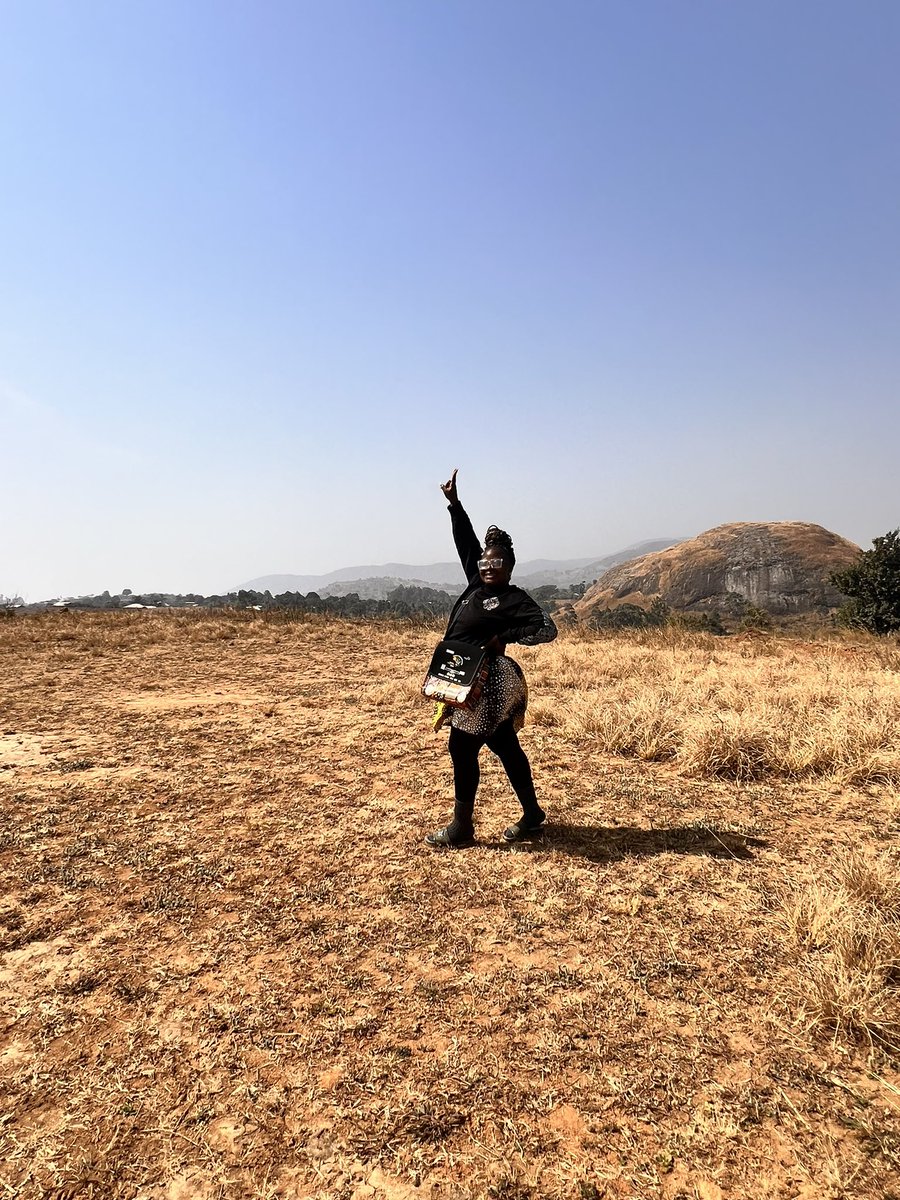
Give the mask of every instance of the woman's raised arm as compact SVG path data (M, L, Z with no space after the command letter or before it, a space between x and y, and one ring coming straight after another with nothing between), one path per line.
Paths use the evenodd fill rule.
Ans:
M455 545L468 582L472 582L479 577L477 562L481 554L481 543L474 531L469 518L459 501L456 484L457 469L454 469L450 479L440 487L450 507L452 530Z

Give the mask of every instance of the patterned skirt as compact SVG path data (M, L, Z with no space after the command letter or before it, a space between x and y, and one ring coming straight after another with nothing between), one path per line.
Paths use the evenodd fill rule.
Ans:
M520 730L524 723L528 696L526 680L519 664L509 657L497 656L491 663L488 676L481 696L474 709L454 708L450 717L450 724L461 731L478 737L489 738L501 723L511 719L515 730Z

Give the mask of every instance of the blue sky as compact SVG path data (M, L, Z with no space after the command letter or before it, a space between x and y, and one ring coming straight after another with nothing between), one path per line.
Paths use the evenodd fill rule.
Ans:
M459 465L460 493L479 529L492 521L512 531L520 558L600 555L645 538L692 534L728 520L814 520L862 544L900 523L895 460L900 439L900 6L892 2L646 0L536 3L532 0L58 3L6 0L0 44L0 465L7 501L0 539L0 592L35 598L108 589L217 591L265 573L318 573L354 563L435 561L451 556L438 482Z

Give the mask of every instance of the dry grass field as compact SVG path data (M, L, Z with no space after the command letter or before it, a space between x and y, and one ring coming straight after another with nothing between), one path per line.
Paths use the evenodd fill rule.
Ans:
M429 852L421 838L449 814L450 776L445 734L433 734L418 687L436 630L231 614L112 613L0 621L0 870L0 1063L0 1198L412 1200L639 1200L900 1199L900 652L896 644L674 634L560 637L552 646L513 651L530 677L531 717L522 735L552 822L541 839L508 849L498 835L516 810L498 766L485 751L477 846L461 852Z

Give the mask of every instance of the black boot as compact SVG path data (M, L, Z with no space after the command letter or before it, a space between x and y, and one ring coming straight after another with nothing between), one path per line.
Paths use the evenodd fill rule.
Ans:
M474 844L474 832L468 833L459 830L454 821L453 823L426 836L425 840L428 845L437 848L464 848Z
M456 801L454 808L454 816L452 822L444 828L436 831L426 837L426 843L435 847L451 847L455 848L473 845L474 839L473 812L474 804Z
M504 829L502 836L505 841L510 843L522 840L540 831L546 820L546 814L538 805L524 813L520 821Z

